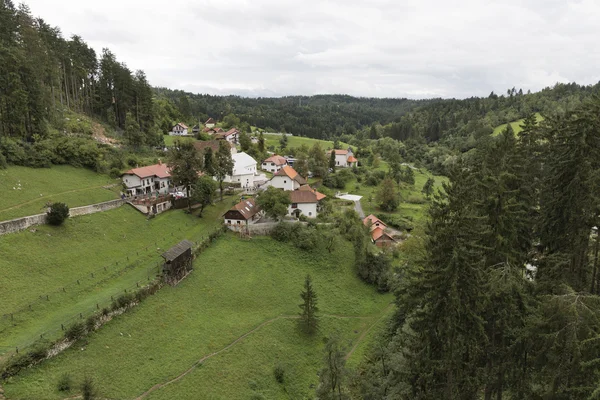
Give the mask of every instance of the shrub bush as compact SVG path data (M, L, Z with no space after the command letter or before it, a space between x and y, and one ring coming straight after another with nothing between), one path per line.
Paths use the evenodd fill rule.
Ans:
M277 364L276 364L273 370L274 376L277 382L281 384L284 383L285 377L285 370L281 364L279 363Z
M79 322L76 322L68 328L65 332L65 338L72 341L72 340L76 340L81 338L85 335L86 331L86 328L83 322L77 321Z
M57 389L62 392L66 392L71 390L72 384L72 379L70 374L69 373L66 373L62 374L58 381L57 385Z
M97 397L97 393L96 386L94 381L91 377L86 375L81 385L81 390L83 399L86 400L92 400L96 398Z
M50 225L59 226L68 218L69 214L69 207L64 203L57 202L50 205L50 209L47 213L47 221Z

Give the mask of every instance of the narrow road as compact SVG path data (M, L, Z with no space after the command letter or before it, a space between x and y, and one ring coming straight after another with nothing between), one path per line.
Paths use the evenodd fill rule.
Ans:
M359 216L363 219L365 218L365 215L361 205L360 200L357 200L353 203L355 203L355 209Z

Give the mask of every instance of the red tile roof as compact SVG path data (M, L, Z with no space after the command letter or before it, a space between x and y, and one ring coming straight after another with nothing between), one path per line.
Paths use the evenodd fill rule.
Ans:
M306 184L306 180L302 177L290 166L283 166L279 171L274 174L274 176L286 176L297 182L302 185Z
M237 132L239 131L235 128L233 128L228 131L224 133L223 132L223 137L227 137L233 134L239 133Z
M326 197L327 196L323 194L310 187L309 185L303 185L298 189L296 190L303 191L309 191L315 194L316 196L316 200L319 201Z
M378 223L384 227L384 228L388 226L382 221L378 218L372 214L371 214L363 219L363 223L366 227L370 223L372 227L371 230L375 230L373 229L376 228L376 224Z
M166 164L161 163L153 165L137 168L131 169L125 172L123 175L128 174L135 175L142 179L147 177L156 176L159 178L166 178L170 177L170 170Z
M336 149L334 150L336 155L346 155L348 154L348 150ZM330 151L327 153L331 153L331 151Z
M185 129L189 129L188 126L181 122L176 125L176 126L178 125L184 128Z
M275 154L275 155L272 156L264 160L263 163L267 163L271 162L276 164L274 165L283 165L287 164L287 160L283 157Z
M358 161L354 156L350 156L347 158L347 162L353 163L351 162L356 162Z

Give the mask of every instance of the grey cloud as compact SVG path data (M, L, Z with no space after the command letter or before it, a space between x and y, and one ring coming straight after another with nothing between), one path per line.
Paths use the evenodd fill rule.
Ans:
M596 39L599 35L600 3L594 0L506 0L502 2L467 0L452 2L441 0L302 1L266 0L173 0L166 2L155 0L105 0L101 6L91 1L62 0L60 9L47 0L27 0L33 13L62 28L66 35L78 33L99 51L107 46L132 69L145 69L152 84L198 92L254 96L326 93L345 93L362 96L409 97L466 97L504 91L510 87L537 90L557 82L574 81L584 84L595 83L600 77L596 67L600 61L600 52L596 51Z

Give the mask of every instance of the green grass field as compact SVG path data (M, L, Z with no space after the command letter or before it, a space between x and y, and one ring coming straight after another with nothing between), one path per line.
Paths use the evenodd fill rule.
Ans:
M86 169L67 166L54 166L50 168L42 168L38 169L14 166L10 166L6 169L0 171L0 221L8 220L16 218L45 212L45 203L50 202L64 202L71 207L75 207L102 202L117 198L121 186L118 185L110 189L104 189L103 186L118 184L119 180L111 179L107 176Z
M8 381L3 388L9 399L59 399L78 394L77 389L70 393L59 393L56 388L57 379L64 373L71 374L75 382L80 382L85 373L96 380L101 398L134 399L158 384L164 384L183 374L204 357L210 356L180 379L151 393L149 399L187 399L312 398L318 380L317 373L322 364L322 337L336 330L348 341L348 351L358 344L358 348L349 361L364 354L359 340L373 326L381 324L382 317L393 310L389 305L394 295L382 295L355 276L352 247L345 240L331 255L323 247L307 252L266 237L256 237L250 240L240 240L229 234L200 255L194 262L195 271L176 287L166 287L129 312L114 319L82 343ZM321 331L313 337L308 337L297 330L295 317L298 313L303 280L307 272L311 274L319 300ZM273 366L280 362L286 369L285 385L278 384L273 377Z
M524 120L525 119L521 119L516 121L510 122L510 124L515 134L515 135L521 132L522 131L522 127L521 126ZM503 124L496 127L491 135L495 136L499 135L504 129L506 129L507 124ZM544 120L543 116L539 113L536 113L536 119L538 123Z
M192 137L183 137L177 136L163 135L165 147L166 146L173 146L173 145L177 139L183 142L187 141L192 142L196 141L196 138Z
M324 151L325 150L333 148L333 141L329 141L310 138L304 137L292 136L288 136L288 141L287 148L296 148L305 145L311 148L315 143L319 142ZM277 149L280 147L280 143L281 135L264 135L266 147L273 146ZM343 148L348 148L349 145L345 143L340 143Z
M0 304L0 354L28 344L42 333L50 331L60 337L60 324L81 313L90 313L94 311L97 303L102 307L110 304L110 297L154 277L161 253L184 238L196 241L218 227L221 223L220 216L230 206L231 200L227 199L222 203L207 208L202 219L179 210L171 210L150 220L128 205L110 211L68 219L62 227L36 226L34 233L29 230L3 236L0 242L0 268L2 275L0 290L2 297ZM13 319L1 316L13 312ZM28 310L28 304L32 304L32 310Z

